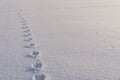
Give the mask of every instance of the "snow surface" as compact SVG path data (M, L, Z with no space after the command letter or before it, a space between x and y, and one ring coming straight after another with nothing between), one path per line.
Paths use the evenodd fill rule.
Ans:
M1 44L0 51L0 80L120 80L120 23L120 0L59 0L61 1L55 0L0 0L0 46Z

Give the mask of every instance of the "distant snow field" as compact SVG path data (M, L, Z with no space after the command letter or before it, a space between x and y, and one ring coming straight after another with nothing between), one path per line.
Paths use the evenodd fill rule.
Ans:
M55 0L0 0L0 46L1 44L0 51L0 80L120 80L120 0L59 0L61 1Z

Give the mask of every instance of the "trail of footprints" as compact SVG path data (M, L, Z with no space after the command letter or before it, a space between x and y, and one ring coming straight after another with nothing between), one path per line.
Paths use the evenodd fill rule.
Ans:
M26 21L22 15L22 10L19 10L18 15L20 19L21 25L23 27L21 27L24 33L24 40L26 43L24 47L26 49L28 49L32 52L30 52L26 55L27 57L32 59L32 58L36 59L36 62L32 64L30 64L32 65L28 67L30 68L26 71L33 72L34 74L31 80L49 80L46 74L42 73L41 69L43 65L39 59L37 57L41 56L40 55L40 52L35 50L34 50L36 46L36 45L33 41L33 39L31 31L32 31L29 27Z

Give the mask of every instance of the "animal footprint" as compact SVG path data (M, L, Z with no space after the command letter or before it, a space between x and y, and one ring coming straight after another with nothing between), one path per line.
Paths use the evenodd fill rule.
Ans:
M35 48L35 44L34 43L30 43L26 45L25 44L25 48Z
M20 19L22 16L20 13L19 15Z
M32 80L48 80L46 76L43 74L37 74L33 76Z
M33 35L30 33L28 33L23 36L27 37Z
M30 57L34 58L38 56L39 56L40 53L38 51L34 51L32 52L31 52L27 55Z
M39 73L42 66L42 63L39 61L31 65L31 70L34 70L34 72Z
M26 23L22 23L23 26L28 24Z
M26 21L25 20L21 20L21 23L26 23Z
M28 29L23 32L27 33L31 31L32 30Z
M27 38L23 41L29 42L34 39L32 38Z
M26 20L22 17L19 19L24 20Z
M29 26L26 26L22 27L22 29L27 29L28 27Z
M42 67L42 63L39 61L37 61L34 65L34 67L40 69Z

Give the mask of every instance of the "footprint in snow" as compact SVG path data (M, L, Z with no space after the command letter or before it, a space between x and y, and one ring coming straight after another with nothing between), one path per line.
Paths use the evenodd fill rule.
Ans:
M35 71L33 72L39 73L42 67L42 63L39 61L37 61L37 62L31 65L31 69Z
M37 62L31 65L26 71L29 72L33 72L39 74L42 67L42 63L39 61L37 61Z
M21 20L21 23L26 23L26 21L25 20Z
M22 13L20 12L18 12L18 16L21 17L22 17Z
M18 15L21 15L21 12L17 12Z
M26 29L30 27L27 26L23 26L25 27L22 27L22 29Z
M42 67L42 63L39 61L37 61L34 65L33 63L33 67L36 68L40 69Z
M41 74L37 74L33 76L32 79L33 80L48 80L46 76L47 75Z
M22 18L22 15L21 14L17 15L21 18Z
M22 20L26 20L21 16L20 20L21 19Z
M28 37L32 35L31 33L28 33L23 36Z
M32 30L28 29L24 31L25 33L32 32L30 31Z
M32 51L34 52L30 52L27 56L28 57L35 58L40 55L40 52L36 51Z
M26 23L22 23L23 26L26 26L28 24Z
M23 41L29 42L33 40L33 38L29 37L31 38L27 38Z
M34 43L30 43L26 45L25 44L25 48L35 48L36 45Z
M19 12L22 12L24 10L20 9Z

